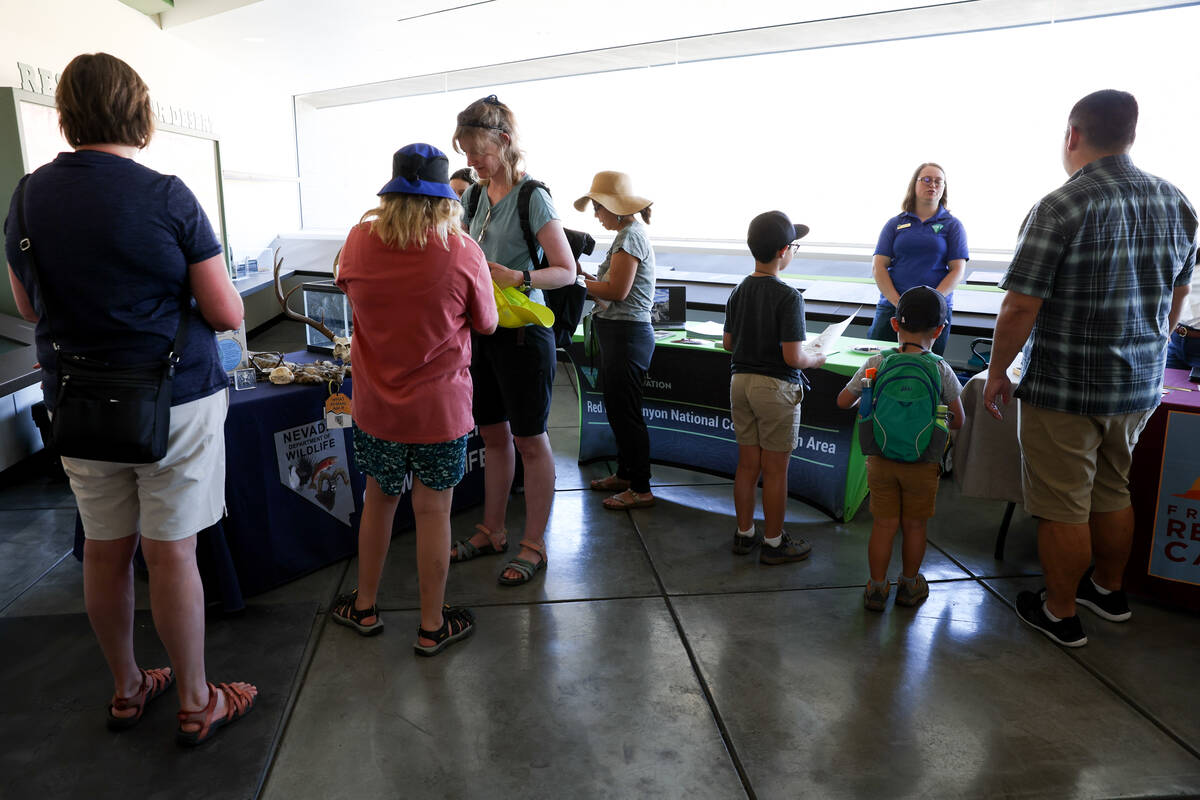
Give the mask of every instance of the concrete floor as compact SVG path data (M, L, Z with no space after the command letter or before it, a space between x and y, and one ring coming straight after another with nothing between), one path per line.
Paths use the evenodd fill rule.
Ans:
M550 432L558 463L558 486L549 535L549 570L525 588L497 586L500 558L483 558L451 568L447 599L475 609L477 635L434 659L419 659L410 650L418 617L413 536L393 540L380 600L388 630L371 640L327 622L328 603L355 580L353 559L248 601L246 613L209 619L210 670L215 680L252 679L264 691L259 709L198 752L179 753L172 743L173 697L157 702L137 728L118 737L105 731L102 716L110 686L82 610L81 569L69 553L73 504L65 484L31 476L0 491L0 798L198 797L209 798L832 798L919 797L1046 798L1200 796L1200 617L1136 601L1131 622L1117 626L1082 611L1090 643L1079 651L1062 650L1018 622L1010 606L1017 590L1040 586L1032 520L1018 511L1002 563L990 556L1003 504L964 499L944 480L925 565L932 595L922 607L871 613L861 607L869 513L841 525L797 502L788 502L788 528L814 544L809 562L769 567L728 551L733 527L731 482L678 469L655 469L656 508L629 513L605 511L586 483L607 468L575 464L574 391L561 375ZM140 612L135 635L148 666L163 659L147 613ZM256 337L259 348L288 345L291 328ZM479 514L468 510L453 519L456 536L468 535ZM508 527L519 530L523 503L514 497ZM138 583L139 608L147 609L145 584Z

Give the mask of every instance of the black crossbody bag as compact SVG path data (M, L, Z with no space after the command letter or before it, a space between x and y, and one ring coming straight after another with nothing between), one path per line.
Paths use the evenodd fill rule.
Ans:
M51 422L53 444L60 456L123 463L151 463L164 458L168 445L173 380L185 339L188 307L186 294L181 300L179 324L174 341L165 357L156 361L133 365L119 365L63 351L54 336L48 298L40 284L34 252L25 221L24 203L28 180L26 175L18 192L19 247L29 262L35 286L41 298L57 362L58 380L57 399Z

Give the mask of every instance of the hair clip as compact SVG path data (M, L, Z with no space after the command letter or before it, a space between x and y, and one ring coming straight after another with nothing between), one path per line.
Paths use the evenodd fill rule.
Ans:
M483 98L479 101L489 105L498 106L502 105L502 104L494 93Z

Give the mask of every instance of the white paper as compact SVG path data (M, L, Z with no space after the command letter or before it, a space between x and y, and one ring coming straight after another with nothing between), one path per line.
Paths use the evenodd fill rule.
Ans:
M848 326L852 323L861 307L861 305L855 312L845 319L830 325L818 335L810 339L806 339L802 344L802 351L807 354L830 353L836 350L835 345Z
M723 335L724 329L722 324L714 321L701 321L689 320L685 322L685 329L690 332L705 336L720 337Z

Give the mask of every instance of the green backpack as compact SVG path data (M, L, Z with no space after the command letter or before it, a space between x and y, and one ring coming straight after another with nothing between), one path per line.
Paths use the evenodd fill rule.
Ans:
M906 353L893 349L884 353L871 388L869 400L860 404L859 435L862 452L867 455L880 455L890 460L907 463L940 461L949 439L949 410L941 402L941 374L938 364L942 357L930 352Z

